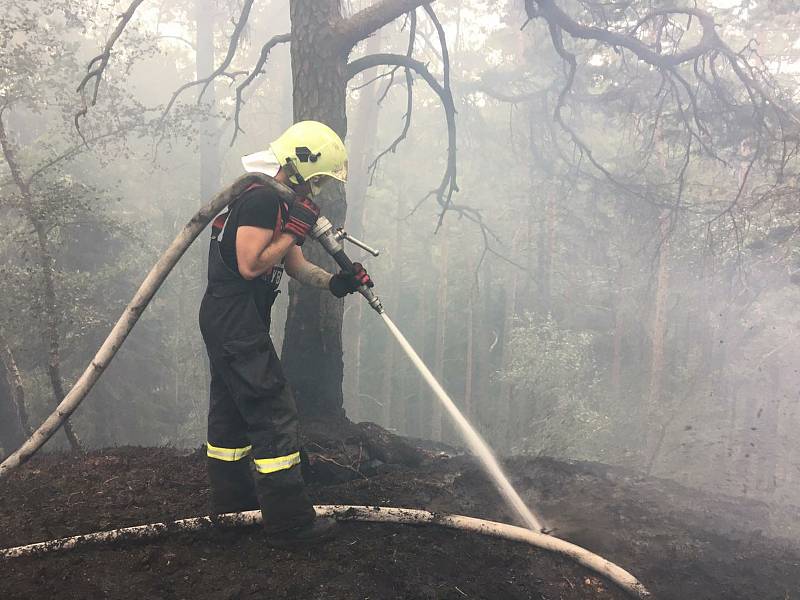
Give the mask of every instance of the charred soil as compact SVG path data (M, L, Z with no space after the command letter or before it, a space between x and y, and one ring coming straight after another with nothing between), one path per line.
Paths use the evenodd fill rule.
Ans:
M121 543L38 557L3 561L0 596L4 598L218 599L283 598L340 600L353 598L510 599L620 599L626 596L601 578L561 557L514 543L431 527L344 523L339 538L321 547L293 553L268 548L260 531L254 528L178 534L151 542ZM597 464L567 463L546 459L517 458L505 464L524 498L538 508L557 534L608 558L634 574L660 599L691 600L777 600L800 599L800 550L791 539L770 539L758 525L772 513L767 506L692 491L663 480L647 478ZM204 455L161 448L122 448L92 452L85 456L41 455L11 475L0 487L0 546L8 547L70 535L206 514L208 497ZM409 507L510 521L492 486L469 458L433 459L412 468L383 468L375 475L344 482L311 485L314 502Z

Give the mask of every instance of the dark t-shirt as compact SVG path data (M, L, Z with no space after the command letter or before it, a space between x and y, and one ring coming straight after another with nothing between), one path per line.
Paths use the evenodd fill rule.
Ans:
M238 226L251 226L274 230L276 226L280 201L277 195L265 188L261 187L246 191L236 202L237 208L229 218L226 224L220 246L221 255L226 265L238 274L238 263L236 257L236 235Z

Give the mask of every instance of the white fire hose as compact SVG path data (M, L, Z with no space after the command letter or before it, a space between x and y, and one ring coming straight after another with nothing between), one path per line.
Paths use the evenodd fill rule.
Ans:
M477 533L488 536L520 542L565 556L604 577L635 598L651 598L650 593L634 576L615 564L581 547L549 535L502 523L464 516L443 514L414 509L383 507L337 505L322 505L314 507L318 516L332 517L341 521L356 521L418 525L433 525ZM214 517L207 516L184 519L168 523L155 523L69 537L0 550L0 558L6 559L41 555L93 545L120 541L150 539L173 533L202 530L220 526L225 527L253 526L261 523L261 512L257 510Z

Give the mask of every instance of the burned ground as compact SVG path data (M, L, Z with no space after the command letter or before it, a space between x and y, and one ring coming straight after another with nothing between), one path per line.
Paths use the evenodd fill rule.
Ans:
M8 560L3 565L2 598L37 597L207 599L264 598L472 598L545 599L624 598L623 594L586 570L562 558L517 544L439 528L346 523L339 538L326 546L292 554L266 547L258 529L189 533L145 543L126 543L35 558ZM567 463L546 459L514 458L506 466L523 496L537 507L557 534L603 555L637 575L659 599L689 600L718 599L788 600L800 597L800 549L787 528L785 538L766 536L770 507L695 492L667 482L595 464ZM121 448L94 452L82 458L54 454L38 457L5 480L0 495L0 545L6 547L86 532L205 514L208 499L203 454L151 448ZM412 507L510 521L494 490L471 461L463 457L430 461L416 468L395 468L369 478L313 487L314 501L321 504L338 503Z

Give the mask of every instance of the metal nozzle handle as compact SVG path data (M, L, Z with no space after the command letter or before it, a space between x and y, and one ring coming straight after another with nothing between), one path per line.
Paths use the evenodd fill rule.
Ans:
M344 231L340 229L340 235L342 239L346 240L362 249L376 257L380 256L380 251L373 248L364 242L356 238Z

